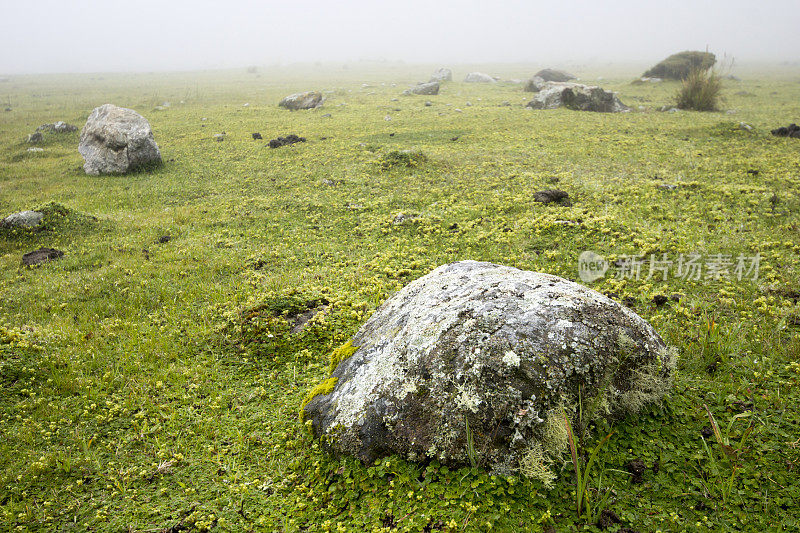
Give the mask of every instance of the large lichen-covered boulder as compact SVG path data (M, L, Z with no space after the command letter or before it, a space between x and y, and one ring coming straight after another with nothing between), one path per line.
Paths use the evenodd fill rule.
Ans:
M323 104L324 98L322 93L315 91L310 91L306 92L292 94L282 99L279 103L279 107L283 107L290 110L294 110L313 109L319 107Z
M573 79L577 78L573 75L564 71L550 68L549 68L538 71L534 76L541 78L545 81L554 82L567 82Z
M85 160L84 169L86 173L91 175L110 174L121 174L144 167L161 164L161 155L148 121L135 111L109 104L94 108L81 132L78 150Z
M714 66L716 59L715 54L701 51L684 51L672 55L663 60L645 72L641 77L650 78L657 78L679 80L686 78L693 69L707 70Z
M630 111L629 107L625 106L614 93L595 86L590 86L574 83L568 83L546 82L526 106L535 109L554 109L563 107L574 110L600 112L619 112Z
M496 80L491 76L487 74L479 72L472 72L465 76L464 82L469 83L496 83Z
M432 75L429 81L432 82L437 82L441 83L447 81L452 81L453 78L451 69L445 68L442 67L436 70Z
M634 411L664 395L670 386L675 357L652 327L635 313L599 293L559 277L483 262L465 261L444 265L408 285L382 305L348 343L332 354L332 375L308 394L300 415L333 451L354 456L366 462L395 453L411 460L437 459L446 464L465 464L473 461L498 474L529 474L548 481L547 457L555 457L567 447L564 417L574 413L580 399L586 412L594 404L599 416Z
M404 95L436 95L439 93L440 85L438 82L430 82L426 83L420 83L413 87L408 89L403 92Z

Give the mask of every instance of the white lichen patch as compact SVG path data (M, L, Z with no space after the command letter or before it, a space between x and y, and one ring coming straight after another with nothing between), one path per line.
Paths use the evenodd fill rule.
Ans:
M514 351L508 350L504 355L502 359L503 363L507 366L512 367L520 367L520 358Z

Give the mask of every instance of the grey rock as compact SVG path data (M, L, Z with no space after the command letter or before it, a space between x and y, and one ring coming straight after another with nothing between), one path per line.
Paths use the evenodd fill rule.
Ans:
M44 152L44 149L39 147L31 147L27 149L27 152Z
M471 83L496 83L495 79L487 74L478 72L472 72L465 76L464 82Z
M427 107L429 107L433 105L434 104L430 101L427 101L423 104Z
M11 214L3 219L0 225L7 227L15 227L30 228L38 226L43 219L43 213L37 211L27 210Z
M148 121L135 111L110 104L106 104L93 110L82 130L78 149L85 161L84 170L89 175L112 174L122 174L144 167L161 163L161 155Z
M573 79L577 78L573 75L564 71L555 69L548 68L539 71L533 76L542 78L544 81L555 82L567 82Z
M37 131L37 132L28 135L27 142L32 144L39 143L43 142L43 137L42 133Z
M439 92L440 86L439 82L431 82L427 83L421 83L413 87L408 89L403 92L404 95L437 95Z
M313 109L319 107L323 104L324 100L322 93L315 91L308 91L310 92L297 93L287 96L280 101L279 106L291 110Z
M69 133L74 132L78 130L77 126L72 125L66 123L62 121L59 121L55 123L49 123L40 125L36 131L39 132L45 131L55 133Z
M606 91L599 87L572 83L547 82L526 106L535 109L552 109L563 107L574 110L600 112L623 112L631 110L622 103L614 93Z
M411 283L384 303L347 344L335 352L332 363L341 358L328 380L301 410L313 431L333 452L355 456L366 463L393 453L417 462L433 457L448 465L469 464L467 422L474 442L474 461L497 474L530 473L530 465L547 452L558 458L566 449L563 415L573 416L580 396L584 406L597 399L602 407L596 416L635 412L669 391L676 356L644 319L602 294L559 277L484 262L464 261L445 265Z
M452 71L447 68L438 68L432 75L429 82L439 82L439 83L447 81L452 81L453 77L452 76Z
M526 92L539 92L543 88L544 88L547 82L542 78L538 76L534 76L526 81L522 89Z

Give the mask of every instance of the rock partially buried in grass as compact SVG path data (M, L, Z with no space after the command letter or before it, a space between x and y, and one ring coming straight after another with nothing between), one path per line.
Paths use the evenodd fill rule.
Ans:
M287 96L280 101L278 105L287 109L292 110L312 109L322 106L324 98L321 92L309 91L309 92L297 93Z
M27 210L12 214L3 219L0 225L4 227L12 228L16 227L21 228L33 228L39 225L42 221L44 217L44 213L37 211Z
M548 82L542 86L540 90L526 106L535 109L555 109L561 107L581 111L606 112L623 112L631 110L621 102L613 92L608 92L597 86L590 86L574 83L564 83Z
M139 169L162 164L161 155L148 121L135 111L110 104L105 104L92 111L82 131L78 150L85 160L84 169L88 175L113 174L122 174Z
M581 399L586 421L589 405L600 406L594 413L612 415L634 411L662 397L670 388L676 357L647 321L602 294L559 277L484 262L464 261L445 265L413 282L383 304L348 343L331 354L331 376L307 394L300 415L334 452L355 456L366 463L395 453L415 462L433 458L450 465L475 463L501 475L521 473L547 481L554 479L547 465L567 447L564 416L573 416Z
M40 248L40 249L24 254L22 258L22 263L27 266L31 266L51 261L59 258L63 256L65 252L51 248Z
M68 133L75 132L79 129L75 126L61 121L59 121L55 123L49 123L43 124L37 127L37 132L41 131L45 131L55 133Z
M469 83L496 83L496 80L488 74L477 72L473 72L466 75L464 82Z
M577 78L573 75L564 71L550 68L549 68L538 71L534 76L540 78L547 82L567 82L573 79Z
M771 134L774 136L796 138L800 138L800 127L793 123L786 127L780 127L771 131Z
M431 82L427 83L421 83L413 87L408 89L403 92L404 95L436 95L439 93L440 85L438 82Z

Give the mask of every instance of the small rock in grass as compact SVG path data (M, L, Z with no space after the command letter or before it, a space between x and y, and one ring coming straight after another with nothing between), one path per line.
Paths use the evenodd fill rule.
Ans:
M37 131L37 132L28 135L27 142L33 144L37 143L41 143L43 141L43 137L42 133Z
M44 215L43 213L38 211L27 210L16 213L14 213L4 218L0 224L5 227L11 227L32 228L37 226L42 222Z
M64 252L56 249L44 247L34 251L24 254L22 258L23 265L31 266L51 261L59 258L63 256Z
M252 133L252 138L255 140L260 140L262 139L262 135L258 132L254 132L256 133Z

